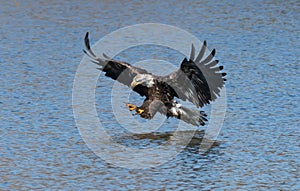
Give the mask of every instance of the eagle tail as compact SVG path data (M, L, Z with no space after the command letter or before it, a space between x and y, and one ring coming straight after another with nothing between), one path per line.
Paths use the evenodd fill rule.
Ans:
M184 121L193 125L200 126L198 125L204 126L206 121L208 120L206 118L207 116L204 111L200 111L196 110L181 106L179 110L180 110L180 115L178 115L178 118Z

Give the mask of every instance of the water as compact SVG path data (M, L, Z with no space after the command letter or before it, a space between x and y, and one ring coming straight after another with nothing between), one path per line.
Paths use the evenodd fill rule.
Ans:
M101 2L80 2L6 1L1 3L0 19L1 27L1 46L0 50L1 80L0 104L1 108L1 153L0 168L1 173L0 190L54 189L81 190L252 190L299 190L300 165L298 159L300 155L299 104L299 92L300 4L296 1L268 1L232 1L216 2L212 1L190 2L130 2L124 1L119 3ZM228 72L227 95L227 109L225 121L216 145L206 154L198 153L197 145L190 145L177 156L164 164L152 168L140 170L117 167L104 161L91 151L81 137L75 123L72 111L72 90L75 73L82 58L83 39L85 32L90 31L94 41L119 28L134 24L148 22L157 22L176 26L188 31L202 40L206 39L210 48L217 48L217 57ZM105 115L101 115L109 133L123 145L140 146L161 145L177 120L171 120L160 130L161 136L149 134L144 138L140 136L124 136L124 129L116 125L107 102L108 97L100 98L106 95L100 86L107 83L107 89L111 88L112 83L108 78L98 83L97 94L97 109L108 109ZM131 51L120 56L131 62L141 54ZM178 63L182 58L177 54L171 61Z

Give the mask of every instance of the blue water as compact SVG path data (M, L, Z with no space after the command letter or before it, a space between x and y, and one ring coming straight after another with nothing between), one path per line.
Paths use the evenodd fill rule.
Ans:
M300 157L299 83L300 69L299 65L300 45L300 4L296 1L204 1L197 2L171 1L160 2L152 1L124 1L117 3L88 1L16 1L2 1L0 11L0 61L1 65L0 96L1 143L0 148L0 190L35 190L39 189L94 190L300 190ZM226 86L227 107L225 121L216 145L205 154L199 153L196 145L190 145L174 158L161 165L146 169L132 169L115 166L97 156L85 143L78 130L74 119L72 107L72 90L75 74L82 58L83 38L87 30L92 33L93 42L111 32L125 26L147 22L168 24L184 29L202 40L206 39L210 48L216 48L218 58L228 74ZM107 84L107 89L111 88L113 82L108 79L101 78L96 91L98 110L106 109L106 113L100 116L110 134L123 145L154 147L164 143L165 133L172 131L172 124L176 124L177 120L170 120L161 130L162 136L155 135L146 137L125 136L121 127L117 125L108 103L109 97L101 86ZM119 56L128 61L133 61L148 53L130 51ZM179 63L182 58L177 54L170 60ZM133 100L139 100L137 95Z

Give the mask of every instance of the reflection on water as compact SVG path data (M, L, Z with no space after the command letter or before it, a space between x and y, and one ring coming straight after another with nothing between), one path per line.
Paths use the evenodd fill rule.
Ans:
M159 3L127 2L90 1L84 3L77 1L63 1L59 2L45 1L2 1L0 9L1 36L0 59L1 68L0 115L1 124L0 133L1 140L0 149L0 190L36 190L40 189L99 190L282 190L300 190L299 175L300 138L299 123L299 57L300 6L298 1L283 2L274 0L260 1L226 1L218 2L205 0L192 2L180 1L164 1ZM81 137L76 126L72 111L72 91L74 75L82 57L83 40L84 34L88 31L92 32L94 41L123 26L146 22L156 22L174 25L190 32L202 40L206 39L210 48L216 48L217 56L228 74L227 93L227 109L225 123L215 145L205 153L199 153L199 145L202 141L203 128L198 128L189 145L173 158L157 167L138 170L117 167L101 159L90 150ZM177 123L177 119L168 119L158 130L136 134L129 134L123 127L118 125L110 104L111 98L106 92L110 92L114 82L105 78L99 78L101 86L96 89L97 111L106 131L114 140L122 145L139 148L157 147L171 140L183 140L174 138ZM133 49L118 55L124 60L132 63L145 59L160 59L178 63L183 59L182 55L170 50L158 50ZM137 104L142 98L133 95L132 101ZM188 129L182 132L182 137L192 132ZM209 107L203 109L210 111Z
M155 132L140 134L128 134L118 137L115 138L115 141L130 147L131 146L151 146L151 147L165 144L166 142L171 140L174 141L179 144L186 137L190 137L190 135L193 135L188 143L188 145L181 145L187 148L190 147L194 149L195 149L197 146L199 151L199 146L203 141L203 139L205 131L203 130L201 131L178 131L176 132L176 136L174 136L174 132ZM219 146L221 142L219 141L214 141L213 147L215 146Z

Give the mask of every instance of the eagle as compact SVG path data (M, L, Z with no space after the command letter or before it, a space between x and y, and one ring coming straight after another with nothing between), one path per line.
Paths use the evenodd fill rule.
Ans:
M134 115L138 115L142 118L151 119L159 112L167 117L174 117L196 126L204 126L206 121L207 121L205 112L183 106L176 100L179 99L191 102L198 108L202 107L205 105L209 104L220 96L220 92L225 83L226 79L224 77L227 73L222 72L223 66L218 65L218 60L214 59L216 51L214 48L210 53L206 47L206 41L204 41L198 55L195 54L195 48L193 44L191 48L190 59L184 58L180 65L179 69L165 76L160 76L152 74L146 70L132 65L126 62L113 59L103 53L102 57L98 57L91 49L89 37L89 32L87 32L84 39L85 48L83 51L90 59L90 61L98 65L100 70L104 72L106 76L111 78L129 87L143 97L145 97L144 101L141 106L136 106L135 104L127 103L126 105L130 111L135 112Z

